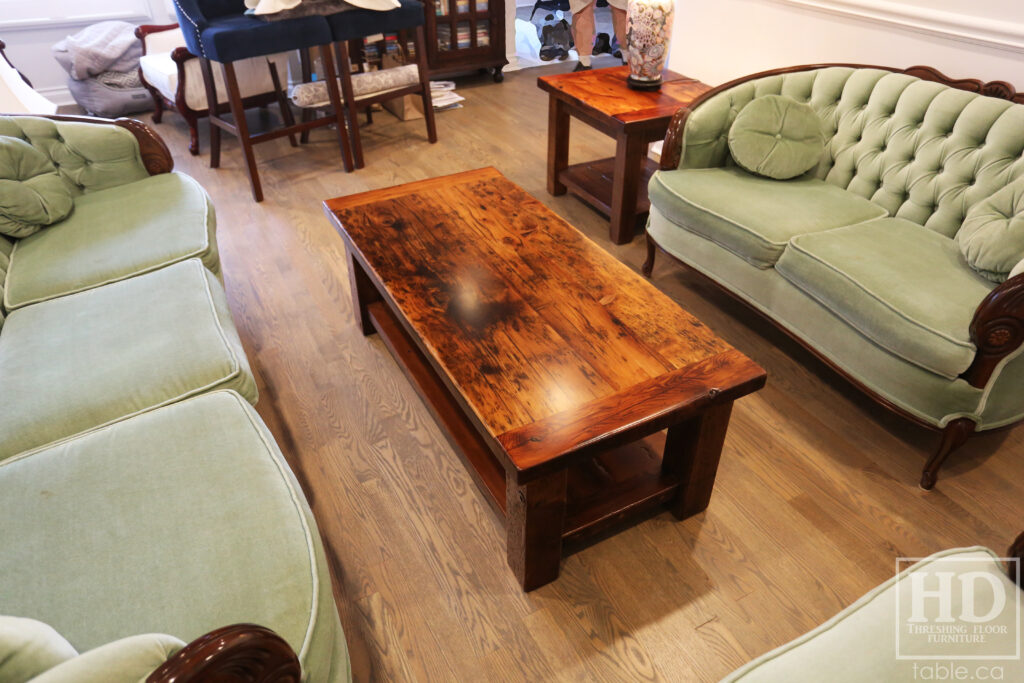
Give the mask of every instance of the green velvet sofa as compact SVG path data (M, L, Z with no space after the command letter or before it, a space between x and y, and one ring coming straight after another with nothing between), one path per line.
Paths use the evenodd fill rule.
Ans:
M650 274L659 249L727 290L781 327L883 405L923 425L943 432L940 446L924 467L920 485L931 489L942 461L974 432L1010 426L1024 418L1024 103L1024 97L1004 82L953 81L925 66L903 70L855 65L816 65L782 69L745 77L713 89L676 114L666 137L660 169L651 177L646 274ZM815 168L787 181L766 178L739 168L730 154L729 131L740 110L762 95L781 95L809 105L820 118L824 149Z
M921 560L874 589L823 624L796 639L758 657L725 677L721 683L860 683L864 681L884 681L888 683L912 683L923 680L1024 680L1024 660L1015 652L1024 629L1020 567L1024 554L1024 533L1009 549L1004 566L996 552L979 546L941 551ZM959 641L946 641L929 633L959 635ZM942 599L943 574L948 580L948 598ZM915 590L932 591L919 597L915 615Z
M307 501L275 441L251 405L257 401L256 384L231 317L220 278L215 212L205 191L192 178L172 171L173 161L159 137L138 121L0 115L0 221L15 210L48 212L53 201L27 180L24 143L44 153L46 175L74 200L69 215L17 240L0 235L0 514L0 586L0 680L10 683L161 681L244 680L350 681L349 661L322 544Z

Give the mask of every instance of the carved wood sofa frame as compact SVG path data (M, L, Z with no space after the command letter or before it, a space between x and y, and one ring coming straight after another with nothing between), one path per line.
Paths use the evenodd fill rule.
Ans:
M970 336L977 349L974 361L960 377L975 387L984 387L1001 361L1020 348L1024 341L1024 275L1018 275L997 286L978 306L970 327ZM870 68L902 73L967 91L1024 104L1024 92L1017 92L1012 85L1004 81L983 82L976 79L953 79L928 66L914 66L904 69L882 66L842 63L824 63L789 67L765 71L739 78L707 91L687 106L678 110L671 121L666 135L660 165L661 170L675 170L680 163L683 133L689 114L710 98L745 82L768 76L833 67ZM942 430L939 446L924 466L920 482L921 488L929 490L935 486L939 469L951 453L964 444L975 431L976 423L967 417L950 421ZM828 366L878 403L905 418L932 430L940 429L890 402L844 371L798 335L780 325L752 305L751 310L770 322L807 349ZM646 232L647 258L641 269L645 276L650 277L657 251L661 251L686 268L686 265L661 248ZM747 304L725 285L693 269L688 269L742 303ZM1005 429L1014 425L1007 425L997 429Z
M190 60L198 58L188 51L187 47L181 46L173 50L170 55L177 68L177 85L174 100L168 98L146 81L140 65L139 76L144 87L149 91L154 102L154 112L151 117L154 123L161 123L164 112L169 109L176 111L185 119L189 127L190 135L189 153L197 156L200 152L198 129L198 120L209 116L209 109L192 109L187 103L185 94L186 78L185 64ZM243 108L263 107L276 102L280 103L281 98L275 93L269 92L242 98ZM176 29L180 26L176 23L161 25L142 25L136 28L135 35L143 43L143 55L147 54L145 37L151 34Z

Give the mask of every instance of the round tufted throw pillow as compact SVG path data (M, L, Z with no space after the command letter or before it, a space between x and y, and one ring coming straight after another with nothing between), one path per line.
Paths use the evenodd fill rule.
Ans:
M984 277L995 282L1004 282L1024 258L1024 177L1021 177L970 208L955 239L968 265Z
M0 234L18 238L26 237L36 232L42 227L60 221L70 213L73 207L73 197L70 189L60 177L54 165L44 153L19 138L0 136Z
M729 130L728 145L733 158L739 166L755 174L781 180L797 177L814 168L819 162L824 150L824 138L819 117L810 106L781 95L766 95L754 99L740 111Z

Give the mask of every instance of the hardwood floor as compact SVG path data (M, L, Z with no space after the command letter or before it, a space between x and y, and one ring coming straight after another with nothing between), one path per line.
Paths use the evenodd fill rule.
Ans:
M939 437L880 410L779 332L662 258L653 272L656 285L770 373L767 388L736 403L711 505L705 513L679 523L667 511L567 557L557 582L523 595L505 561L503 529L378 337L363 338L352 315L343 245L319 208L322 199L492 164L637 272L645 254L641 237L622 247L609 243L607 223L574 197L551 198L545 191L547 97L535 85L536 75L571 69L570 63L509 75L500 86L483 77L459 82L466 108L438 114L439 144L428 145L422 121L401 122L382 112L362 132L367 168L346 175L332 130L319 130L307 146L294 150L281 140L256 148L266 201L252 203L237 140L225 138L221 170L209 170L204 125L203 157L190 157L185 121L170 113L157 128L176 155L177 169L197 177L214 199L230 305L258 375L261 395L259 408L305 486L332 559L336 597L358 680L549 681L716 680L752 657L793 638L828 618L894 572L896 556L920 556L949 547L982 544L1003 552L1024 525L1024 428L981 435L953 455L932 493L916 487L920 469ZM613 141L574 122L570 163L610 155Z

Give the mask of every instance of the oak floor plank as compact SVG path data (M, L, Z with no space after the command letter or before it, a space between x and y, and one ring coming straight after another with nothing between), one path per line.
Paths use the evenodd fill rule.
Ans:
M261 412L309 497L327 547L340 615L349 641L356 681L715 681L748 659L804 633L891 575L898 555L925 555L948 547L983 544L1002 552L1024 525L1024 429L981 435L952 456L933 492L922 492L915 482L938 437L882 411L776 329L662 257L651 281L730 344L769 371L766 388L736 403L710 508L680 523L664 512L567 556L560 580L524 596L505 563L503 529L380 339L362 337L353 321L343 245L319 208L326 198L492 165L637 272L645 256L642 238L621 247L607 241L607 222L578 199L548 196L545 189L547 100L535 85L536 75L570 69L568 63L508 75L502 85L481 77L459 80L466 107L438 114L439 144L428 144L422 121L401 122L382 112L361 130L367 168L345 174L332 130L314 132L310 144L294 149L281 140L256 147L267 201L252 203L239 146L226 137L220 170L207 168L208 156L190 157L185 122L171 113L155 129L167 140L179 168L206 186L217 209L218 235L229 302L258 381ZM573 121L570 163L611 156L615 142ZM602 293L601 304L614 314L617 302Z

